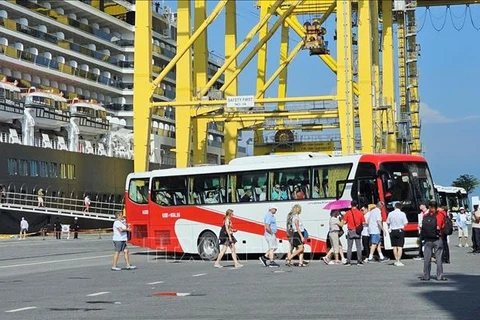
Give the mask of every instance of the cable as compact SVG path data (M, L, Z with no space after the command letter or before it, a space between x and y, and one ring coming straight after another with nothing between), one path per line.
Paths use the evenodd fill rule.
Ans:
M445 9L445 13L444 13L443 17L438 18L433 16L429 7L427 7L427 8L429 12L430 21L432 26L437 32L441 31L445 27L447 18L447 12L448 8ZM441 26L442 27L437 28L434 23L432 17L433 17L438 20L444 18L444 20Z
M470 6L468 4L467 7L469 10L469 14L471 23L475 30L476 29L478 31L480 31L480 26L477 27L475 24L472 14L472 10Z
M428 14L427 9L428 11L427 7L424 12L423 19L423 21L420 28L418 29L417 33L418 33L422 30L425 25L427 18L427 12Z
M450 19L454 28L458 31L461 31L464 27L466 22L467 14L467 7L465 7L465 11L464 11L463 15L459 16L455 16L450 6L447 6L447 9L449 9L450 15ZM455 19L459 19L463 18L463 22L462 22L460 27L457 27L454 21L453 17L457 18Z

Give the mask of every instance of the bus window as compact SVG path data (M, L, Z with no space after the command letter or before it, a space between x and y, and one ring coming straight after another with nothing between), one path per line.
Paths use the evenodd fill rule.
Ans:
M143 204L147 204L148 202L148 187L149 179L147 178L143 178L139 179L132 179L130 180L128 193L129 199L136 203Z
M236 183L231 185L235 186L235 190L232 190L232 194L235 194L237 202L244 202L259 201L259 195L257 195L257 190L261 190L261 187L266 185L267 181L267 172L263 171L258 172L246 172L237 174L231 177L232 181L236 181Z
M192 178L193 182L192 193L192 197L201 203L209 204L222 203L226 201L225 197L226 195L225 191L226 181L227 175L199 175Z
M159 177L153 178L151 195L154 202L163 206L183 205L187 205L187 178L182 176L183 177L172 177L169 176L165 177Z
M311 189L310 184L310 170L303 168L289 168L279 171L275 171L273 175L274 189L272 190L271 197L272 200L285 200L285 192L288 199L301 199L310 198ZM278 193L278 185L280 188L280 193Z
M352 166L351 164L336 164L338 165L326 166L318 167L314 168L314 190L318 189L318 198L335 198L336 194L336 189L337 181L342 181L347 180ZM340 184L340 195L342 194L345 186L344 184Z

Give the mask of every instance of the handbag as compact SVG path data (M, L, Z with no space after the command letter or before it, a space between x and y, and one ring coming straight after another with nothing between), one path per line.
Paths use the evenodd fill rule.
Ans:
M355 228L355 230L356 234L360 236L363 230L363 224L361 224ZM352 218L355 226L355 224L356 224L354 216L354 212L352 211L351 210L352 214Z
M305 228L302 233L302 234L304 238L304 239L308 239L309 238L309 234L307 230Z
M338 232L338 236L339 238L343 236L344 234L344 232L343 228L340 228Z

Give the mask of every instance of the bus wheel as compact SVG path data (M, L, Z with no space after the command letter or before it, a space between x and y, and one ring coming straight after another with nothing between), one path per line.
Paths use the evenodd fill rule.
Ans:
M209 231L205 231L207 232L202 233L199 239L198 244L198 252L200 256L203 260L208 260L212 261L216 259L218 255L219 251L218 243L217 238L215 234Z

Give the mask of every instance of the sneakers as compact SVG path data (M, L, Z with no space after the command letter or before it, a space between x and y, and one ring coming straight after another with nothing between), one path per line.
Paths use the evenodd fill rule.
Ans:
M470 246L469 245L468 243L466 244L465 245L466 248Z
M263 266L267 267L267 260L263 255L259 257L259 259Z
M112 267L111 270L114 271L121 271L121 268L117 267Z
M401 267L405 265L401 262L395 262L394 265L398 267Z
M322 257L323 262L328 265L331 261L332 260L330 260L325 256L326 257Z
M128 266L127 265L126 270L133 270L137 268L136 266L132 265Z
M241 264L237 264L233 267L236 268L240 268L244 266Z
M332 260L328 262L327 265L335 265L336 264L334 260L333 262Z
M368 263L373 263L377 261L373 258L367 260Z
M390 258L386 257L384 257L378 260L381 262L386 262L390 260Z
M346 264L347 263L347 259L345 258L343 258L341 262L343 263L341 264Z
M364 265L363 261L358 261L357 264L357 266L363 266Z
M223 266L219 264L216 264L215 262L214 267L217 268L223 268Z
M422 257L414 257L413 260L415 260L420 261L425 259Z
M271 261L268 265L268 267L280 267L280 265L273 261Z

